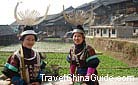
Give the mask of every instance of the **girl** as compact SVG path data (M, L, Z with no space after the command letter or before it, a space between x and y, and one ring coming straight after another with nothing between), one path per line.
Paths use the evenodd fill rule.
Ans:
M76 29L73 30L73 40L74 44L70 50L68 57L67 55L67 60L70 64L70 72L72 79L73 82L78 81L80 81L88 85L98 85L97 79L93 78L96 77L97 73L97 70L96 69L99 64L99 60L96 54L94 49L90 46L86 44L85 39L84 31L82 26L80 25L78 25ZM76 73L77 76L83 76L83 80L82 78L79 80L80 77L75 77L74 74ZM92 74L94 77L93 76L91 80L91 78ZM88 81L84 81L86 80L86 77ZM88 79L89 77L89 81ZM76 78L76 81L75 79Z
M11 83L15 85L29 85L27 84L36 85L40 85L41 83L41 79L42 81L40 74L42 73L42 69L44 69L45 65L45 64L42 59L43 59L43 58L40 53L39 53L33 49L32 48L37 40L37 35L34 31L32 26L26 26L20 36L21 46L21 48L15 52L9 57L7 63L6 63L2 72L5 76L11 79Z

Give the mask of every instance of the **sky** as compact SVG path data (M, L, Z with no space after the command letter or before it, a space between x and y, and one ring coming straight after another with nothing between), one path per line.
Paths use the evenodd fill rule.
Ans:
M0 25L5 25L9 24L8 25L14 22L15 21L14 16L14 9L18 1L19 2L23 2L20 4L19 5L17 9L18 12L23 11L27 10L25 9L33 10L37 10L40 14L40 16L43 16L46 10L48 5L50 5L49 12L48 10L48 15L51 14L56 14L61 12L62 10L63 12L63 4L65 9L71 6L76 7L86 3L88 3L94 0L0 0Z

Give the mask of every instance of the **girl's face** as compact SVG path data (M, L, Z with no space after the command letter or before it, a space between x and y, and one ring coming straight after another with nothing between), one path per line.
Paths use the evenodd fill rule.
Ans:
M29 48L31 49L35 43L35 36L33 35L29 35L25 36L25 37L22 43L24 47Z
M77 32L73 34L73 42L77 45L82 43L84 39L83 35L81 33L77 33Z

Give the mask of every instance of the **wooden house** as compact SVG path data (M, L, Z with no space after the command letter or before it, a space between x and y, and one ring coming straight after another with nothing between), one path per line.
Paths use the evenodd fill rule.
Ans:
M3 46L13 44L18 42L19 41L17 37L17 35L13 28L12 28L8 25L0 25L0 46Z
M137 20L138 12L138 5L135 4L138 4L138 1L132 0L95 0L98 2L92 4L95 4L92 6L94 6L91 10L93 11L94 21L92 25L89 30L90 31L92 31L88 34L96 37L109 37L120 38L118 37L124 38L133 37L133 34L136 34L138 29L138 18ZM114 34L115 33L113 37L112 35L112 30Z
M112 38L118 38L116 37L123 38L127 38L131 36L133 36L133 28L130 26L125 27L127 26L91 26L89 27L94 29L91 29L91 36L96 37Z
M47 33L48 36L55 37L63 37L64 36L66 32L71 31L73 27L73 25L72 25L65 21L65 20L62 13L57 14L49 15L47 19L42 22L38 25L39 30L43 31L43 32ZM69 11L75 8L71 7L70 7L65 10L65 11Z

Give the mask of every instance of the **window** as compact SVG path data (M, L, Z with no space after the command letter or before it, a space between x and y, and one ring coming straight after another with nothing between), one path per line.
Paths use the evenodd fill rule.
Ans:
M133 33L136 33L136 29L135 30L134 28Z
M103 29L103 34L107 34L107 29Z
M112 34L115 34L115 29L112 29Z
M99 29L97 29L97 34L99 34Z

